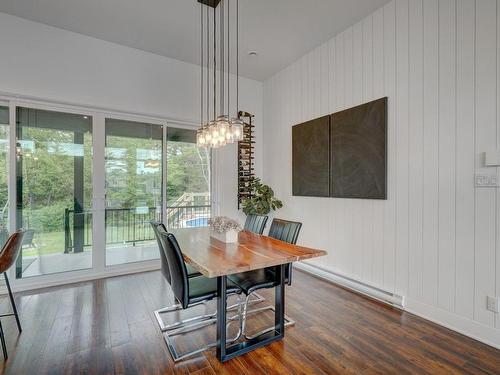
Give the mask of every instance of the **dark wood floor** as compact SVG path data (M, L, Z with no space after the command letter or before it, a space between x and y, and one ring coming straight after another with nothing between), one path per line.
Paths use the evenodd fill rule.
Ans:
M297 322L295 327L287 329L285 340L240 357L222 365L215 359L214 350L174 366L157 325L152 311L171 303L172 297L159 272L145 273L76 284L16 295L24 330L19 337L12 318L3 318L10 356L8 363L0 363L0 372L8 374L171 374L215 374L409 374L500 373L500 351L406 313L385 306L300 272L295 272L294 285L287 289L287 311ZM213 326L204 329L192 336L179 338L178 344L180 349L214 339ZM268 317L264 316L252 318L254 325L263 324ZM7 299L0 300L0 312L8 308ZM264 294L271 299L272 294Z

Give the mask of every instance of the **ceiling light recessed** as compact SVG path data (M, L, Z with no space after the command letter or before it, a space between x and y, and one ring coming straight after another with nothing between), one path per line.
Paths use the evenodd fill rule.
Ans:
M255 51L249 51L248 54L250 56L256 56L259 54Z

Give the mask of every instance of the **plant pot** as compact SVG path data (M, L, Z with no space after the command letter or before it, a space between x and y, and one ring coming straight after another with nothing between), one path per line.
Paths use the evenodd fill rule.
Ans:
M231 231L221 233L216 231L212 229L210 233L211 237L216 239L224 243L237 243L238 241L238 232L234 230L229 230Z

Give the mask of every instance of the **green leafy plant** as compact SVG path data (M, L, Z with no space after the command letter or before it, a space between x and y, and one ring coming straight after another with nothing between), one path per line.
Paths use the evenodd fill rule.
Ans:
M251 197L246 199L242 203L242 208L243 212L247 215L253 214L266 215L272 210L274 211L278 209L283 207L282 201L274 197L274 192L270 186L263 184L259 178L255 178L251 183Z

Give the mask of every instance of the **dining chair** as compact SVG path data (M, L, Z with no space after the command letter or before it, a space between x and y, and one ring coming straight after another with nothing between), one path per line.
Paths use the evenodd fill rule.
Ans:
M210 301L217 297L217 278L207 278L203 276L188 277L187 270L180 247L174 235L170 233L160 233L159 237L168 262L171 278L171 284L174 295L178 302L177 307L184 310ZM169 330L164 332L164 338L167 344L169 350L175 362L202 352L216 345L214 342L203 347L180 355L175 348L172 341L172 337L181 334L187 333L193 329L207 324L207 320L197 319L188 325L184 325L173 331ZM232 282L228 280L227 287L227 295L236 294L241 294L241 289ZM227 341L234 342L242 335L240 330L235 337ZM212 317L208 323L211 324L216 322L216 314L212 314ZM238 309L239 318L241 321L241 310ZM229 324L235 319L228 319Z
M249 214L251 215L247 215L244 225L244 230L252 232L257 234L262 235L266 225L268 219L268 215Z
M274 327L267 328L251 336L246 334L246 320L248 315L268 310L274 310L276 306L267 306L251 310L248 310L248 303L250 296L258 290L272 288L278 285L279 281L274 267L270 267L262 269L256 270L231 275L227 277L241 288L246 297L243 307L240 330L242 335L248 339L252 339L262 334L273 330ZM302 223L278 219L273 219L269 233L270 237L292 244L296 244L302 225ZM292 264L288 263L285 269L285 283L291 286L292 274ZM296 323L285 314L285 326L290 326Z
M157 241L160 255L161 268L161 272L164 278L170 286L171 282L171 276L168 263L163 246L160 234L167 234L168 232L165 227L164 224L158 221L150 221L150 225L151 225ZM181 321L166 325L161 316L163 314L179 310L181 310L176 304L171 306L165 307L154 311L155 316L158 323L162 332L171 329L176 328L181 325L187 323L186 321ZM186 264L186 268L188 276L189 277L201 276L201 273L191 266Z
M10 285L9 279L6 271L13 265L19 255L20 251L21 250L26 232L26 230L20 229L10 235L0 252L0 273L3 273L12 307L13 313L3 314L0 317L15 316L16 321L19 333L21 333L22 329L18 313ZM0 319L0 339L2 347L4 359L7 360L8 356L3 328Z
M266 215L253 214L249 214L246 218L243 229L257 234L262 235L267 224L268 216ZM259 302L265 301L265 297L256 292L253 295L253 299L250 300L249 303L254 304L261 303Z
M164 251L162 251L162 244L158 233L168 233L168 232L164 224L158 221L150 221L150 225L151 225L157 241L159 249L161 264L161 271L163 275L170 285L170 280L171 278L167 260ZM199 276L202 274L193 267L187 264L186 265L187 270L188 274L188 277Z
M296 244L298 239L299 234L303 223L278 219L273 219L269 232L268 236L291 244ZM290 262L285 269L285 282L289 285L291 285L292 277L292 265Z

